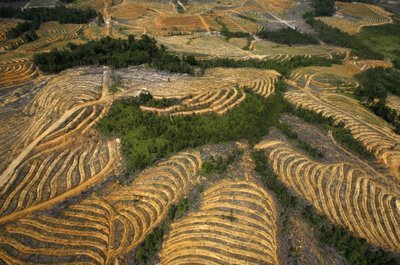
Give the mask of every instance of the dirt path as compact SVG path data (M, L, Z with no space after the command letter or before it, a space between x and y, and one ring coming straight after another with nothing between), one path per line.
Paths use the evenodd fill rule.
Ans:
M280 18L276 15L266 8L264 7L266 6L262 5L263 4L258 1L260 0L255 0L266 12L278 21L284 24L293 29L295 29L295 26L292 25L288 22Z
M201 21L203 25L203 27L208 31L206 32L210 32L210 30L209 26L204 19L201 14L197 14L197 15Z
M330 139L333 143L335 145L343 152L345 153L366 168L363 170L367 169L373 172L381 178L383 179L387 179L387 177L383 175L370 166L359 158L353 154L345 148L340 145L333 136L332 133L332 131L329 131L328 135Z
M107 36L111 36L111 17L109 13L110 1L108 0L104 0L104 5L103 14L105 22L105 35Z
M103 66L103 73L102 90L102 94L101 98L103 98L107 97L110 93L111 74L111 70L109 66Z
M50 134L66 121L69 119L72 114L79 110L79 109L98 104L108 106L117 98L128 96L125 92L117 96L110 94L111 73L112 71L108 66L104 66L103 69L102 94L100 99L80 104L68 110L57 120L21 151L19 155L12 161L0 177L0 188L7 188L13 183L14 179L12 179L14 173L17 168L43 139ZM40 203L27 208L2 217L0 217L0 224L5 223L24 216L35 211L46 209L59 203L71 197L76 196L94 185L109 175L113 168L115 162L119 159L118 148L116 148L117 143L114 141L108 141L107 143L110 159L101 171L91 177L80 185L46 201Z

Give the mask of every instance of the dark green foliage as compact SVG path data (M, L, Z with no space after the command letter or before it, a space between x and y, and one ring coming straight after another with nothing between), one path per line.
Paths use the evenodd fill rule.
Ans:
M102 133L108 136L116 136L122 138L122 151L126 160L128 170L132 171L142 169L159 159L189 147L194 147L210 143L217 143L245 139L252 143L256 142L267 133L269 127L277 122L284 105L282 97L279 93L266 99L248 93L246 98L240 105L221 116L214 114L195 116L169 117L141 111L137 99L128 99L115 102L106 117L99 122L98 127Z
M318 213L310 206L305 206L302 211L303 216L313 227L317 227L319 229L314 230L317 234L318 238L324 243L337 249L342 256L347 260L349 264L356 265L399 265L400 261L393 253L387 252L380 249L372 249L365 239L355 237L344 228L331 224L326 217Z
M201 175L207 176L216 173L214 174L220 175L226 171L229 165L231 165L234 161L238 154L239 153L235 153L230 155L225 159L224 158L220 156L216 158L212 157L211 159L206 161L202 164Z
M303 33L300 32L294 29L289 28L285 28L275 31L270 31L266 29L264 29L258 33L257 32L257 36L263 39L266 39L277 43L290 45L297 44L317 44L319 43L317 39L313 36L309 34Z
M142 105L152 107L164 108L172 106L177 105L182 101L182 99L172 98L164 98L159 100L155 99L150 95L152 94L145 93L141 93L140 96L142 99L139 100L144 103L140 104Z
M162 224L154 229L152 233L148 234L144 242L136 248L135 253L135 264L146 264L157 254L161 247L164 237L165 233L168 229L173 220L180 217L188 211L190 204L188 198L182 198L178 203L171 206L165 219Z
M250 21L256 23L258 22L257 19L255 19L251 17L249 17L245 15L238 13L237 16L243 19L249 20Z
M99 26L103 26L105 22L102 14L100 13L98 13L97 20L97 25Z
M19 11L19 9L8 7L0 7L0 17L3 18L14 18L17 14Z
M40 26L40 24L35 22L21 22L23 23L18 23L15 27L8 30L6 34L7 39L9 39L16 38L20 36L24 33L28 31L33 31L37 30Z
M399 69L400 71L400 58L398 58L393 61L394 68Z
M312 0L312 3L315 10L314 11L314 15L317 16L331 16L334 14L335 10L335 1L333 0Z
M158 69L173 72L192 73L192 68L187 62L176 56L168 53L162 45L160 49L156 44L156 41L146 35L142 35L141 39L136 40L133 35L130 35L127 40L115 39L108 37L103 38L97 41L90 41L84 44L80 45L69 43L69 50L59 50L55 49L48 53L42 53L34 55L34 60L41 70L47 73L56 73L71 67L87 65L109 65L117 68L122 67L126 67L130 65L138 65L146 63L150 64Z
M356 92L357 96L367 99L368 103L372 102L373 100L378 99L384 101L389 92L398 96L400 96L400 70L389 68L388 69L382 68L377 68L373 69L369 69L363 72L356 76L356 77L360 84L360 86Z
M379 53L374 51L368 46L363 42L355 36L352 36L339 30L340 29L333 28L320 21L316 20L311 13L306 13L304 16L306 22L312 26L316 30L318 38L324 42L328 44L349 48L351 48L357 56L364 58L377 59L383 59L383 56Z
M400 133L400 119L399 115L395 110L391 109L385 105L387 94L391 93L400 97L400 70L392 69L376 68L374 69L369 69L356 76L357 80L359 81L360 85L356 92L357 97L361 100L365 100L368 102L364 105L372 110L377 115L381 117L393 125L396 133Z
M286 211L295 207L297 202L295 197L291 195L288 189L282 184L274 173L269 166L267 162L267 159L263 151L252 152L252 158L256 165L255 169L258 174L262 177L262 182L269 190L273 192L276 197L277 197L281 207L283 207L283 210Z
M377 115L381 117L385 120L390 123L395 127L394 131L399 134L400 134L400 117L396 110L392 109L388 107L381 101L377 101L367 105L366 106L370 109Z
M38 22L40 24L47 21L57 21L61 23L72 23L81 24L90 22L90 20L95 19L97 15L96 11L89 9L83 9L67 8L63 6L59 6L54 8L33 8L21 10L19 9L0 8L0 17L12 18L16 18Z
M287 112L297 116L307 122L320 126L326 131L330 130L331 129L333 124L333 120L330 118L323 117L323 116L319 114L312 111L301 108L297 108L291 107L293 108L288 108Z
M23 33L22 39L26 42L30 42L38 39L39 37L35 31L33 30L31 30L29 31L24 34Z
M286 233L287 225L287 216L289 216L292 210L299 210L302 214L304 218L313 228L318 238L327 245L337 250L343 258L347 260L348 264L355 265L400 265L400 260L392 253L371 247L364 239L355 237L345 229L336 225L331 223L326 217L318 213L313 207L294 197L273 172L268 165L266 156L261 150L252 154L252 157L256 164L256 170L258 174L262 176L263 183L269 190L273 192L278 201L284 210L281 214L281 220L283 220L283 232Z
M343 127L343 125L339 125L335 127L334 126L332 133L332 134L336 140L340 142L340 144L357 154L365 158L369 158L373 157L373 156L364 146L361 142L353 137L349 129Z

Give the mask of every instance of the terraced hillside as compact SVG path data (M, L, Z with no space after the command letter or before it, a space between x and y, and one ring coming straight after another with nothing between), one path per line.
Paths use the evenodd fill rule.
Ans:
M20 59L13 59L5 60L0 63L0 91L7 88L14 86L19 86L31 82L38 76L39 72L37 68L30 59L26 58Z
M118 144L117 140L102 140L92 127L106 113L110 103L107 99L107 86L103 81L103 74L107 75L107 68L103 72L98 70L76 69L50 79L46 85L34 98L26 108L25 113L30 116L23 129L17 134L12 134L8 137L5 132L1 140L5 141L4 148L8 148L8 152L2 153L1 174L1 187L0 222L5 222L38 209L45 208L69 197L76 195L110 175L119 159Z
M38 264L44 261L51 263L69 262L87 264L112 264L120 254L131 250L145 239L145 236L161 222L167 213L169 207L185 195L200 179L198 173L202 165L202 161L211 155L218 155L218 148L209 147L205 149L184 151L144 171L133 181L126 185L111 184L103 189L101 197L94 194L66 207L56 214L39 213L30 215L15 222L8 223L4 227L4 232L0 237L0 260L7 263L19 264L28 263ZM229 148L224 150L229 152Z
M344 32L332 29L312 20L320 2L333 5L334 1L256 0L185 1L131 0L80 0L59 2L67 8L92 8L83 23L83 10L71 11L72 16L55 18L53 14L57 8L25 11L34 13L29 20L14 10L1 9L0 28L0 264L114 264L183 264L394 265L400 262L400 140L396 110L400 109L398 88L389 87L399 75L396 49L389 45L397 35L398 16L387 12L378 4L337 2L334 16L314 18ZM360 76L378 70L379 84L366 84ZM376 88L373 92L384 98L381 102L362 96L362 89ZM14 27L14 39L8 39L6 32ZM344 37L343 41L322 34ZM20 22L35 23L23 27ZM375 25L359 34L362 28Z
M247 181L232 181L226 180L218 183L204 192L199 210L192 213L171 225L171 230L165 240L160 253L160 264L239 264L279 264L278 258L277 219L277 211L273 198L256 183Z
M324 100L313 95L313 94L300 91L290 91L285 94L285 98L290 102L297 106L319 113L326 117L334 119L337 123L342 122L351 132L354 138L362 142L368 150L372 152L376 156L378 160L389 168L392 174L398 178L400 177L400 148L398 144L400 137L387 128L387 125L382 127L382 121L365 110L359 107L360 111L366 115L371 116L376 120L380 121L380 124L372 123L366 120L368 116L363 119L359 111L357 114L357 108L347 109L345 104L339 105L338 106L337 101L334 103L328 99Z
M359 167L347 163L329 164L322 164L312 160L294 150L282 142L278 141L266 141L259 144L256 148L265 150L276 174L282 182L297 194L313 205L317 210L325 215L334 222L353 232L358 236L364 238L376 246L396 251L400 248L399 231L399 200L398 191L380 185L373 180L374 176L370 176Z
M214 90L208 92L196 94L187 99L183 100L180 104L164 108L141 106L142 111L154 112L160 114L167 114L173 116L179 116L210 113L216 113L221 115L240 104L246 98L246 93L240 88L237 87L233 88L225 88ZM244 86L245 88L253 90L257 94L263 97L267 97L275 92L275 83L278 75L270 71L270 75L254 81L249 84Z

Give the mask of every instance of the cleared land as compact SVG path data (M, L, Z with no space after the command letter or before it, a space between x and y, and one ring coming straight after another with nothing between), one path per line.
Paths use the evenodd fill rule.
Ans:
M126 185L120 185L112 183L102 190L101 197L94 194L71 205L53 215L43 214L33 214L5 225L4 232L0 236L0 260L7 263L20 264L28 263L37 264L46 262L59 264L67 260L76 264L104 264L113 263L119 255L131 250L145 239L146 235L154 229L164 218L170 206L185 196L188 192L200 178L198 174L203 160L212 155L221 155L217 148L209 147L201 150L189 150L179 153L165 161L145 170L133 181ZM229 154L229 149L224 148L225 155Z
M237 106L246 98L246 94L244 90L239 87L244 87L252 90L257 94L263 97L267 97L275 92L275 84L276 80L279 75L277 72L269 71L271 72L265 72L266 75L248 84L242 85L240 84L233 88L224 88L215 90L208 92L195 94L189 98L184 100L179 104L164 108L141 106L141 110L153 112L160 114L167 114L173 116L178 116L209 113L216 113L221 115L233 108Z
M171 225L171 230L165 240L160 253L160 264L193 264L197 263L206 264L279 264L278 258L277 225L277 210L273 198L258 185L248 181L234 181L224 180L204 192L199 210L176 222Z
M0 222L5 222L39 209L56 203L70 196L76 195L110 175L113 171L119 158L118 151L118 142L114 140L102 140L92 127L99 119L105 115L111 102L107 99L108 89L103 79L103 75L107 75L107 69L102 70L74 69L51 79L40 92L36 94L32 101L25 109L25 114L30 116L23 129L17 134L11 134L8 139L9 153L3 153L1 168L3 169L0 182L1 189ZM7 139L6 131L1 134Z
M305 199L314 206L317 210L325 215L335 223L342 226L375 245L395 251L400 247L399 232L398 228L400 224L398 204L399 198L397 192L390 191L387 187L377 184L362 169L347 163L327 164L318 163L299 153L280 141L267 141L257 144L256 148L266 150L274 171L282 182L299 196Z

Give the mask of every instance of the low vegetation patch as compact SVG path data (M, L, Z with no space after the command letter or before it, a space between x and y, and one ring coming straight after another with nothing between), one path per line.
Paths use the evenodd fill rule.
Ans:
M221 175L222 174L227 170L228 166L232 164L237 156L239 155L239 152L235 152L231 154L225 159L220 156L216 158L213 157L209 160L203 162L202 167L200 174L205 176L213 174Z

